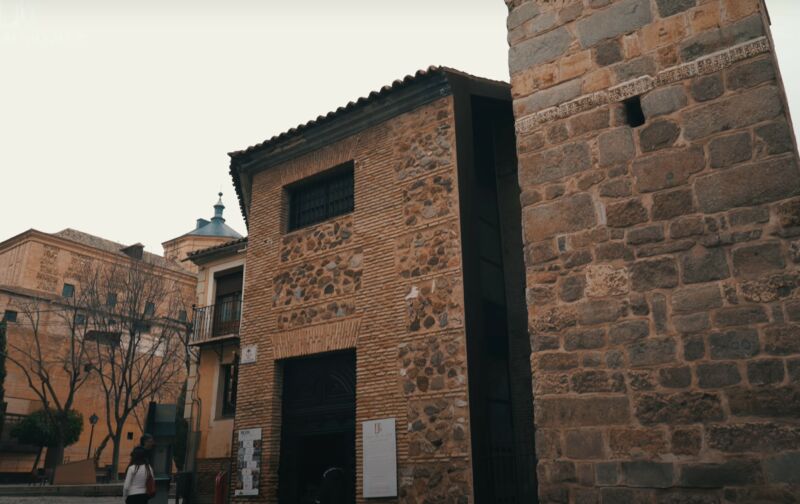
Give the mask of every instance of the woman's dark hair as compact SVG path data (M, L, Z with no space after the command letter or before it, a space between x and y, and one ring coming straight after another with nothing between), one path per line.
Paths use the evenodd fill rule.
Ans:
M130 465L134 465L138 466L140 465L144 465L148 463L147 458L147 451L140 446L136 446L131 453Z

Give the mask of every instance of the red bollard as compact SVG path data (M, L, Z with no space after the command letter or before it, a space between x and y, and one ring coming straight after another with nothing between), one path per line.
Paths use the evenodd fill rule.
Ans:
M215 491L214 504L226 504L227 500L228 487L227 480L227 472L222 471L217 474L215 481Z

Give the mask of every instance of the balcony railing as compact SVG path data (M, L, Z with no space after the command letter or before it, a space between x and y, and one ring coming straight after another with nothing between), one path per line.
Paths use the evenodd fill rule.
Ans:
M213 305L194 308L194 315L193 331L191 343L198 344L230 337L238 337L241 314L241 296L234 296L221 301Z

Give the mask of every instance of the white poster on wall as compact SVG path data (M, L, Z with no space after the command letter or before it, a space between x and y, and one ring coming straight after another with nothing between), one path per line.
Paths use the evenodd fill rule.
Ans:
M261 432L261 428L255 428L253 429L243 429L238 431L237 470L239 474L235 491L235 496L257 496L259 492L258 487L260 476L260 465L262 445Z
M368 421L362 422L363 455L363 498L397 497L398 493L397 488L397 472L395 418Z

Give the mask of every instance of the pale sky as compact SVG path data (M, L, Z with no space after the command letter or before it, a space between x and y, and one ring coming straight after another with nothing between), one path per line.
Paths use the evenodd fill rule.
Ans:
M273 0L0 0L0 212L0 242L31 227L52 233L68 226L126 244L142 242L150 252L163 253L160 243L191 230L197 217L210 218L218 190L224 193L227 223L245 235L246 231L229 177L227 152L242 149L320 115L429 65L446 65L489 78L508 80L505 6L502 0L358 0L289 2ZM800 45L800 3L795 0L768 0L775 40L794 118L800 117L800 62L788 58Z

